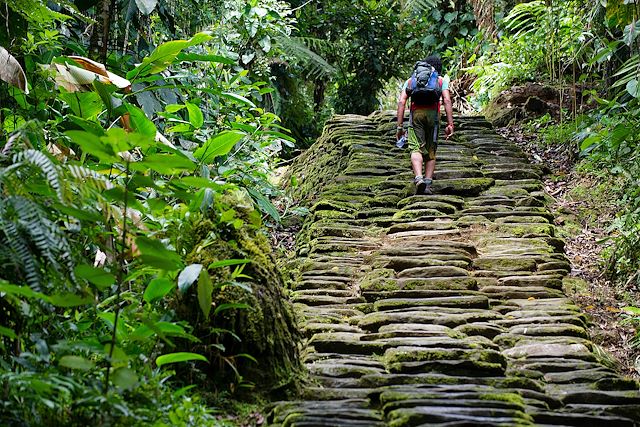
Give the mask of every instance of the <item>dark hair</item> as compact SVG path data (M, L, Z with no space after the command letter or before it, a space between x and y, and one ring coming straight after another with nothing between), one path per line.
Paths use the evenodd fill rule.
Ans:
M431 55L423 60L432 66L433 66L438 73L438 74L442 74L442 63L440 57L436 55Z

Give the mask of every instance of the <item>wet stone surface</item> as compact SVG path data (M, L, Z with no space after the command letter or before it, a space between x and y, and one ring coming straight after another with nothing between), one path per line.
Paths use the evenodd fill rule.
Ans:
M380 112L368 117L339 115L330 121L321 140L296 162L309 162L295 167L298 171L312 170L321 176L298 177L301 198L311 209L298 236L291 297L305 341L304 361L310 378L298 400L273 403L267 422L275 426L526 426L640 426L640 393L636 382L623 378L603 362L587 334L587 318L563 295L562 284L571 267L563 252L563 242L554 236L553 215L545 208L540 167L530 164L518 147L494 133L482 118L458 118L455 139L441 142L433 196L415 196L408 151L394 148L395 120L392 112Z

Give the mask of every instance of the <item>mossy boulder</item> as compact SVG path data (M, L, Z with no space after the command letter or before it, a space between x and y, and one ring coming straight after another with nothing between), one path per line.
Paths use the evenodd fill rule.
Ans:
M206 356L210 363L203 369L207 377L202 384L208 388L227 388L229 383L237 382L239 373L243 379L260 385L260 391L275 395L294 386L301 367L299 359L299 347L300 337L291 306L285 297L283 279L277 267L267 236L262 232L259 212L253 210L250 203L239 203L243 197L236 194L227 196L235 200L228 200L229 205L235 205L237 217L245 224L238 228L221 223L214 217L202 217L195 222L191 231L193 237L186 260L191 264L201 264L204 272L212 262L230 259L249 259L242 272L247 277L243 279L232 276L235 266L207 269L213 288L211 310L207 318L199 307L198 283L194 283L188 291L175 300L175 311L179 318L189 321L193 328L193 334L201 340L196 344L186 342L184 351L196 351ZM232 362L237 374L231 369L224 369L226 360ZM240 354L248 354L258 362L245 357L236 357Z

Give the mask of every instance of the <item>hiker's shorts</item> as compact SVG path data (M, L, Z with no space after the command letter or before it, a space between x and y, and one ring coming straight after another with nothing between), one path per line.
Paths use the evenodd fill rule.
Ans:
M434 109L418 109L411 112L408 130L408 145L411 152L418 152L422 153L426 161L435 160L436 156L438 132L439 130L439 111Z

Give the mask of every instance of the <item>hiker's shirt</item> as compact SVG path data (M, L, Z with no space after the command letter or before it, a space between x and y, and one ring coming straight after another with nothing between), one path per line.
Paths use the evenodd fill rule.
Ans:
M440 106L441 104L439 100L436 104L427 105L420 105L415 103L411 100L410 107L410 112L418 110L433 110L440 111ZM438 79L441 84L441 88L443 92L449 88L450 80L449 75L439 76ZM406 92L408 86L410 82L411 78L410 78L405 81L403 86L401 94Z

